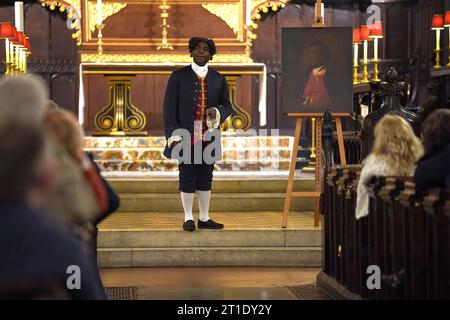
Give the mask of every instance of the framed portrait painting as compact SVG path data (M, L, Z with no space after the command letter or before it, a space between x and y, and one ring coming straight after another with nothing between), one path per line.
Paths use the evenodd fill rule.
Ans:
M335 113L351 113L353 109L353 83L352 74L353 70L352 51L352 27L332 27L328 28L282 28L282 53L283 113L322 113L328 109Z

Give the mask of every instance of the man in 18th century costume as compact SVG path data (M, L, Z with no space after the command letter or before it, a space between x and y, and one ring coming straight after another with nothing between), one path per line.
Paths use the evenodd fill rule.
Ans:
M167 86L164 101L164 123L167 142L164 152L166 157L179 159L179 189L185 214L183 229L187 231L194 231L196 228L192 212L194 194L197 193L199 204L199 211L198 229L223 229L223 224L218 223L209 218L209 208L214 162L204 160L203 153L201 159L194 159L195 150L205 151L209 144L214 142L220 144L220 140L215 140L208 141L208 131L218 132L219 125L224 122L231 112L227 83L225 77L213 69L208 67L208 63L216 52L215 44L212 39L193 37L189 42L189 49L193 62L189 65L173 72L170 77ZM214 150L213 155L214 160L221 159L220 148ZM185 157L180 160L178 154L181 146L181 151ZM179 133L188 132L188 136ZM188 153L187 159L192 161L185 161Z

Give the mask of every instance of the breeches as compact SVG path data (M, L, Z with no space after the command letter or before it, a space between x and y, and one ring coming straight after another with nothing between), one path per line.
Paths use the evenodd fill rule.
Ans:
M193 193L197 190L202 191L210 191L211 189L213 174L214 164L185 164L183 163L179 165L179 191L187 193Z

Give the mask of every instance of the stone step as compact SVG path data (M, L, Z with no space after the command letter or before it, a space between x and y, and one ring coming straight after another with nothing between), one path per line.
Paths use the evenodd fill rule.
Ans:
M287 179L267 179L262 178L258 179L242 179L224 180L214 179L212 193L285 193L287 188ZM108 178L108 181L116 192L121 193L178 193L178 181L177 176L163 179L126 179ZM300 179L294 181L294 191L314 191L315 183L313 179Z
M210 211L224 212L228 211L282 211L284 207L285 197L285 193L216 193L212 192L210 203ZM118 212L181 212L183 211L179 192L175 193L128 193L120 194L121 202ZM291 200L290 211L314 211L314 198L300 198L296 197ZM198 201L194 199L194 211L198 211Z
M156 248L187 247L191 248L198 247L206 248L213 247L297 247L306 246L308 247L321 246L321 230L317 228L308 228L295 230L285 229L239 229L231 230L227 229L221 230L198 230L195 232L188 232L182 231L180 226L180 230L167 229L155 230L100 230L98 235L97 248Z
M317 247L233 247L173 248L99 248L97 257L98 263L100 268L120 267L182 267L245 266L250 267L254 266L281 267L320 267L322 258L322 249Z

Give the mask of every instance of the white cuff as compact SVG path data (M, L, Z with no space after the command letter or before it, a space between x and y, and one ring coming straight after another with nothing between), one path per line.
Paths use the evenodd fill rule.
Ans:
M210 128L210 130L218 128L220 124L220 113L218 109L214 107L214 108L216 111L216 115L215 119L210 119L209 116L206 120L206 123L209 130Z
M173 143L173 142L177 142L182 140L182 137L180 136L171 136L170 138L169 136L167 143L168 141L168 143L169 149Z

